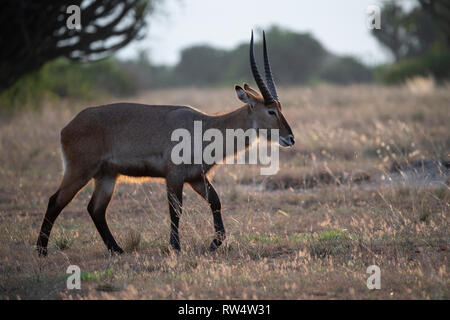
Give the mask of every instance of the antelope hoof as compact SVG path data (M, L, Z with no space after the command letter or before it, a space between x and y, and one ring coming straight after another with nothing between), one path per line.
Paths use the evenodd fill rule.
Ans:
M211 242L210 247L210 251L213 252L222 244L222 241L218 239L215 239Z
M124 250L122 248L118 247L113 247L115 248L110 248L109 251L111 254L112 255L119 255L124 253Z
M173 250L178 253L181 251L181 248L179 240L178 240L171 238L170 240L170 244Z
M46 257L48 253L48 251L46 247L43 247L39 245L36 247L36 251L37 251L39 256L42 257Z

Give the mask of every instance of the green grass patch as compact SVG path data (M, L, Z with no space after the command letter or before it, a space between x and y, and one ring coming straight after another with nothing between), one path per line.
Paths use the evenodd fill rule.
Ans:
M309 240L307 244L311 256L319 258L324 258L328 256L332 256L345 255L351 251L353 244L349 234L347 232L336 230L331 230L329 231L322 231L320 234L316 235Z
M86 271L82 271L80 277L81 281L87 281L98 280L110 277L112 273L112 267L110 267L102 271L91 271L93 272Z
M268 234L249 234L251 235L244 236L243 239L245 242L252 243L279 243L285 241L285 238L284 238L280 236Z

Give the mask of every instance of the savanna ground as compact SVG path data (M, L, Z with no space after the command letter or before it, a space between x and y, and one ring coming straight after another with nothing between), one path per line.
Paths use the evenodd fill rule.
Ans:
M57 220L50 239L48 257L39 259L34 246L49 196L55 192L60 181L62 168L59 150L59 130L86 104L79 102L51 102L40 112L25 112L0 122L0 299L95 299L99 298L198 299L449 299L449 214L450 91L448 86L436 88L419 82L414 85L391 88L372 86L289 88L280 89L285 114L295 134L297 145L280 153L281 170L276 176L260 176L257 166L229 165L217 168L214 183L222 200L224 221L229 236L225 243L216 253L209 253L207 249L213 236L212 216L206 203L186 186L180 233L183 251L178 255L169 250L169 217L164 183L155 181L138 184L119 184L108 210L108 220L113 233L126 252L120 256L109 255L86 210L92 188L89 184L63 212ZM190 104L208 112L220 112L240 106L231 88L202 90L188 89L154 91L126 100L151 104ZM81 290L66 290L67 267L74 264L81 268ZM370 264L381 267L381 290L368 290L366 269Z

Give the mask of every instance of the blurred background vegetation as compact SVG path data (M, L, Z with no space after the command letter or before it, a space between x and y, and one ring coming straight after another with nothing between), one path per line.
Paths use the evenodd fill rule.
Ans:
M406 9L400 5L398 1L384 1L381 12L382 28L372 30L372 34L393 58L393 62L385 65L367 66L352 56L340 56L328 51L312 34L292 31L280 26L273 26L266 31L270 44L270 54L276 82L281 85L313 85L324 82L341 85L360 83L398 84L416 76L431 76L439 83L450 79L450 40L448 26L450 19L448 2L437 0L419 0L412 8ZM196 45L184 48L178 63L174 66L156 65L150 59L147 51L141 51L134 60L119 60L112 53L98 59L84 59L68 54L57 55L24 73L10 85L0 91L0 111L8 113L27 107L38 108L44 99L70 98L87 100L103 95L118 97L130 96L142 90L191 86L200 87L223 86L246 81L251 82L248 61L248 43L243 43L230 50L216 48L208 45ZM152 8L156 1L142 1L122 0L125 4L129 3L136 6L135 10L150 16L152 10L144 10L146 5ZM262 43L257 41L255 49L260 52ZM129 35L130 40L138 37L138 32ZM90 24L84 20L83 25Z

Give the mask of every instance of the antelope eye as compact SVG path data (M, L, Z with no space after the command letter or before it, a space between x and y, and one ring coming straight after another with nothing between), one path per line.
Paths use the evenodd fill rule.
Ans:
M273 110L269 110L268 113L269 115L276 116L276 112Z

